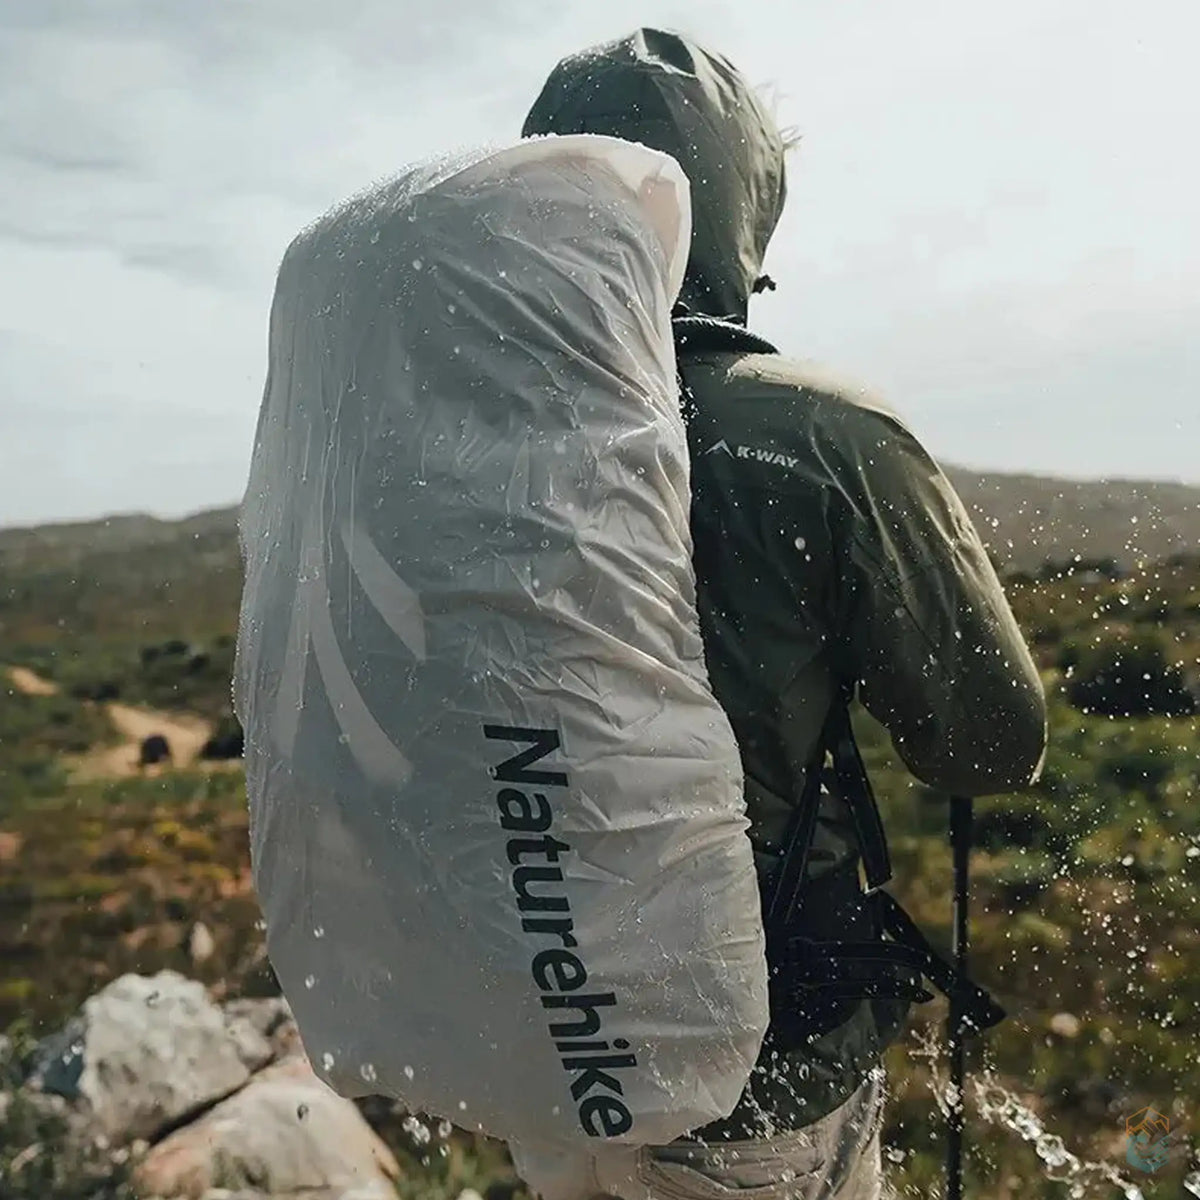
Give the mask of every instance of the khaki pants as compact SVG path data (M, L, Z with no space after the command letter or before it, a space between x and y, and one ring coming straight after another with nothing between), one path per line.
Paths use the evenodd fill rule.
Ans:
M660 1147L605 1147L603 1154L574 1157L545 1148L513 1145L511 1149L518 1174L545 1200L596 1200L600 1197L618 1197L622 1200L880 1200L884 1193L879 1141L883 1104L882 1085L869 1079L840 1107L808 1127L768 1139L705 1145L684 1140Z

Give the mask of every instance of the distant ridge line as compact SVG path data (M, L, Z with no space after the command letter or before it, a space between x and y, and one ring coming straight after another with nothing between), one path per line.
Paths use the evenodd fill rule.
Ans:
M950 467L946 469L998 565L1006 569L1035 569L1048 560L1066 561L1077 555L1086 559L1112 559L1122 566L1200 552L1200 485L1168 481L1127 479L1076 480L1050 476ZM212 554L224 552L236 563L236 506L206 508L181 518L163 518L144 513L115 514L101 518L0 529L0 564L11 569L38 563L56 565L192 539L206 547L210 566Z

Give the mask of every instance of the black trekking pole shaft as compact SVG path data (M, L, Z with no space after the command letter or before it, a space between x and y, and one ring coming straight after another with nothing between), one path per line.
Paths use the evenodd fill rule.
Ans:
M967 972L969 941L969 871L973 815L972 798L955 796L950 799L950 835L953 863L954 885L953 920L953 954L955 965L961 976ZM948 1022L948 1037L952 1089L947 1138L947 1171L946 1190L947 1200L962 1200L963 1140L965 1117L965 1031L961 1007L956 997L951 997Z

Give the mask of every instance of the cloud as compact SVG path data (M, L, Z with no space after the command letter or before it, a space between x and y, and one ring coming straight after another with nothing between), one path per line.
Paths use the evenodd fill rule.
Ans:
M560 55L649 21L686 28L728 52L753 79L777 91L781 119L805 134L792 166L791 201L768 265L781 287L756 310L762 329L797 354L825 359L884 386L934 449L996 467L1194 477L1196 358L1190 344L1200 286L1200 243L1190 205L1198 184L1186 107L1198 12L1184 0L1128 6L1070 0L1051 7L1024 0L991 10L927 0L892 9L860 0L704 0L547 6L540 0L449 0L441 5L285 0L199 6L190 0L9 0L0 10L0 343L0 415L19 422L22 448L3 438L0 524L135 508L171 514L235 499L242 486L264 373L266 320L277 261L294 232L333 202L409 161L459 145L512 137L546 73Z

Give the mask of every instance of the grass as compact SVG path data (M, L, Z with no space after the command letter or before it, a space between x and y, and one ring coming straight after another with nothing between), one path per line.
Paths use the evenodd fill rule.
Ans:
M1034 792L978 803L972 929L975 972L1003 1001L1013 1017L971 1050L974 1070L987 1071L1084 1160L1123 1170L1124 1116L1147 1104L1200 1121L1200 1057L1195 1050L1200 1001L1200 717L1107 717L1070 704L1071 681L1091 646L1152 635L1185 679L1200 651L1200 561L1180 559L1113 580L1056 572L1010 581L1010 598L1037 654L1051 699L1051 748L1044 777ZM9 659L38 669L64 689L54 697L0 696L0 1027L15 1021L32 1036L53 1029L88 995L125 971L182 970L228 996L274 991L249 876L245 795L238 773L178 772L90 783L70 782L62 759L113 737L100 707L82 698L114 684L122 699L218 717L227 710L236 587L204 605L161 586L106 632L108 598L75 629L9 601L0 616L22 635ZM863 751L886 813L899 894L937 943L949 944L951 879L946 800L915 783L899 768L880 729L861 720ZM908 1037L889 1052L888 1171L903 1197L940 1194L941 1122L933 1085L939 1062L925 1053L945 1012L935 1004L915 1014ZM406 1165L400 1193L411 1200L454 1195L465 1186L502 1195L516 1186L501 1146L462 1134L425 1140L383 1107L373 1114ZM970 1195L1037 1200L1069 1195L1067 1184L1051 1180L1034 1144L982 1116L975 1103L970 1134ZM1182 1162L1141 1183L1147 1195L1178 1196ZM199 920L213 933L215 953L199 965L187 953L191 930ZM1113 1195L1095 1167L1086 1177L1085 1195ZM18 1133L0 1127L0 1169ZM169 578L185 578L172 559L162 568Z

